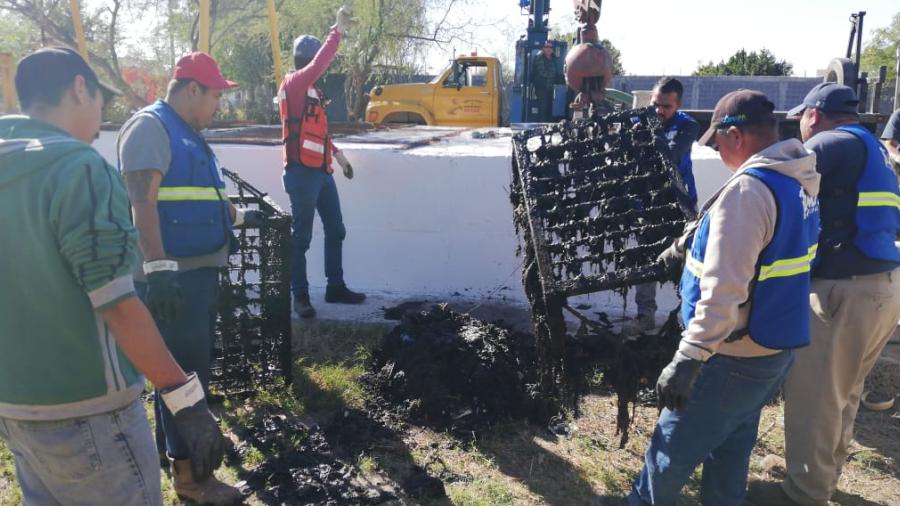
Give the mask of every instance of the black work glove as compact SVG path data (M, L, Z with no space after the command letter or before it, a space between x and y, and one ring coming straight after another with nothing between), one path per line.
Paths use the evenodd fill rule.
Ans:
M188 381L182 385L161 391L161 396L165 404L173 414L178 432L187 445L193 478L198 482L204 481L212 476L214 470L220 466L224 458L225 446L225 439L214 417L209 411L201 383L195 373L191 373Z
M701 361L690 358L677 351L672 360L664 369L658 379L656 387L658 404L661 410L664 407L672 410L681 409L686 405L690 392L703 364Z
M677 283L681 276L685 260L685 251L679 247L679 241L677 238L668 248L658 255L657 259L664 267L666 279Z
M147 284L146 304L154 318L160 321L176 321L180 316L182 301L182 293L177 270L158 270L146 274Z
M262 228L266 223L266 217L265 213L259 210L248 210L244 212L244 221L242 226L245 228Z

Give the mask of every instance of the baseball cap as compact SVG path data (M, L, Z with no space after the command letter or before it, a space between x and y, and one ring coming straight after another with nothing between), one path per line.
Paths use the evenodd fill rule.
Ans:
M15 78L15 84L19 102L23 104L33 103L34 99L43 95L43 91L49 89L60 89L71 84L77 75L82 75L84 79L97 85L104 94L107 100L113 96L122 94L118 89L100 80L96 74L78 52L70 48L64 47L47 47L36 50L18 61Z
M776 106L760 91L744 89L729 92L719 100L714 110L709 128L699 140L700 145L709 145L714 137L716 130L731 127L771 121L775 120L774 110Z
M896 109L892 114L889 119L881 136L882 139L888 139L898 141L900 141L900 109Z
M209 54L202 52L194 52L183 57L177 62L174 70L173 79L191 79L209 88L216 89L226 89L239 86L238 83L224 79L216 62Z
M836 113L857 114L859 101L857 96L853 89L847 86L833 82L824 82L816 85L806 96L801 104L793 108L786 113L787 117L791 117L799 115L807 108L814 108L823 112L832 113Z
M543 47L553 47L553 42L550 40L548 40L544 42Z

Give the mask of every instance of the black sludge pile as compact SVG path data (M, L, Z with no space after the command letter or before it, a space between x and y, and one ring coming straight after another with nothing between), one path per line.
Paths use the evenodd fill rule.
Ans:
M428 312L406 313L401 323L390 332L374 352L372 362L362 380L373 395L377 407L411 423L441 430L468 429L505 418L542 417L551 412L552 407L532 394L537 378L533 339L530 335L514 332L500 325L487 323L449 310L442 306L435 306Z
M379 489L361 485L355 470L337 460L334 456L322 430L317 427L308 427L302 423L285 415L269 413L263 410L252 413L250 421L234 431L241 441L237 447L237 454L246 461L249 453L265 456L265 460L248 471L240 473L242 492L246 495L254 494L263 504L282 505L365 505L382 504L396 497Z

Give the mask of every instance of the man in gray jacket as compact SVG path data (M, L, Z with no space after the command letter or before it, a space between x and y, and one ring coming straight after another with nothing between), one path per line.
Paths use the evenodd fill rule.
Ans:
M686 261L681 280L682 314L686 327L676 355L660 376L656 387L662 411L645 458L645 465L628 499L629 505L674 504L697 465L703 463L701 503L739 506L745 493L750 453L756 441L760 412L781 384L794 358L791 349L809 343L809 319L806 305L810 281L809 271L818 231L818 175L815 169L815 156L796 139L779 142L773 103L758 91L738 90L723 97L714 110L711 126L699 142L716 146L726 166L735 173L704 206L696 226L664 253L663 259L673 263Z

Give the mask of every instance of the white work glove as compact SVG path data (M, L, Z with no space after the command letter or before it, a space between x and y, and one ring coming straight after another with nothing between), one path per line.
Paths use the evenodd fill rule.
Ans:
M335 159L342 168L344 176L348 179L353 179L354 173L352 166L349 162L345 156L342 151L337 151L334 155Z
M337 12L335 29L342 35L346 35L347 31L353 26L354 22L352 10L346 6L342 6Z

